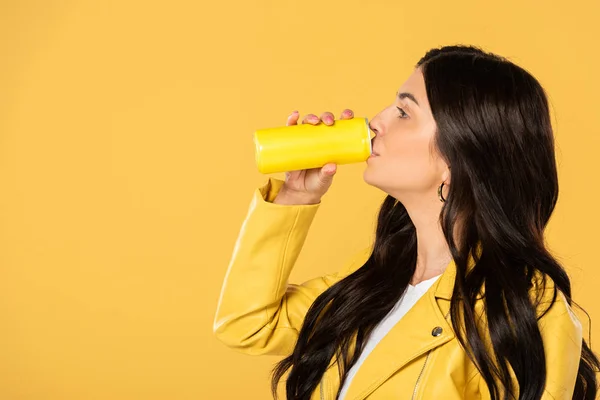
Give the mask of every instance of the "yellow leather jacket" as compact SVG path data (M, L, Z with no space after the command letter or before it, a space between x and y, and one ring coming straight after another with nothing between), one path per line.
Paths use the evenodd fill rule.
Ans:
M258 355L265 354L287 356L292 352L305 314L315 298L333 284L363 265L370 253L369 249L359 254L337 273L315 278L299 285L288 283L288 278L302 247L319 205L281 205L272 203L283 182L271 177L267 183L256 190L238 238L224 281L214 321L214 331L218 339L230 347L247 354ZM442 275L413 307L379 343L361 366L350 385L345 400L378 399L425 399L429 400L490 399L486 383L455 337L448 315L455 276L455 267L452 261ZM582 340L582 326L560 293L555 303L539 322L545 348L547 365L547 381L544 399L572 399L580 359ZM311 399L333 400L340 384L337 368L329 368ZM546 296L551 302L552 290L545 290Z

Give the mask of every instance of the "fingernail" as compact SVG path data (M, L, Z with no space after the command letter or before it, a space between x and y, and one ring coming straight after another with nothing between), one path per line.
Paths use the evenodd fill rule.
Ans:
M328 123L333 123L333 119L332 118L328 116L329 117L325 117L325 121Z

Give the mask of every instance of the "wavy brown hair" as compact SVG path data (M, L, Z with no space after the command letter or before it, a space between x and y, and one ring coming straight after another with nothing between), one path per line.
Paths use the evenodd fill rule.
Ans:
M455 284L451 304L451 320L458 339L479 370L489 389L492 400L541 400L546 381L546 360L538 320L545 312L538 314L539 300L531 299L530 292L536 274L554 283L553 302L560 290L571 305L571 285L567 272L545 247L544 231L558 200L558 183L553 134L547 97L540 83L524 69L501 57L470 46L449 46L429 51L416 65L422 69L428 98L437 127L434 144L451 168L451 185L440 215L440 223L457 268ZM275 398L278 381L289 370L286 386L287 399L309 400L333 357L337 358L342 382L361 352L349 352L356 333L356 348L361 349L370 333L399 300L415 271L417 255L416 230L404 206L388 195L379 211L373 252L363 266L322 293L308 310L293 353L277 364L273 372L272 388ZM573 399L594 400L597 392L596 372L600 367L599 361L584 340ZM476 325L475 303L483 288L485 292L485 311L493 352L488 352ZM470 255L476 255L474 267L468 271L467 265ZM515 389L509 370L514 371L519 385ZM459 229L461 244L455 243L453 232Z

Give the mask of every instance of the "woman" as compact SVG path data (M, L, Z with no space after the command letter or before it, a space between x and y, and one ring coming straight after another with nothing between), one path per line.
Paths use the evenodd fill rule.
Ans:
M379 212L375 243L339 273L316 278L300 285L286 283L321 200L331 184L336 165L287 173L284 181L273 179L257 190L239 236L223 286L214 325L216 336L229 346L249 354L274 354L286 356L275 368L272 385L274 396L278 381L287 373L286 388L287 399L569 399L594 399L597 391L595 372L600 364L582 337L582 326L572 311L570 279L544 245L544 230L557 201L558 187L553 138L547 98L540 84L527 71L500 57L469 46L451 46L429 51L420 61L391 104L371 120L373 155L368 159L363 180L388 194ZM318 117L310 114L302 123L334 123L330 112ZM295 112L288 119L288 124L296 124L299 118ZM341 118L352 118L351 111L346 110Z

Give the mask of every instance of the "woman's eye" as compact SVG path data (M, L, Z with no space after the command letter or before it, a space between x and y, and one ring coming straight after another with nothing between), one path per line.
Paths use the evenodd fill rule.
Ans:
M402 108L398 107L396 108L398 109L400 113L399 117L400 119L404 119L404 118L408 117L408 115Z

